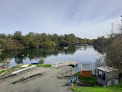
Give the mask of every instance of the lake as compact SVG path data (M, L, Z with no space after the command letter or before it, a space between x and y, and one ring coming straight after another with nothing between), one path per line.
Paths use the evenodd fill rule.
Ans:
M82 46L78 47L72 46L73 47L68 47L68 49L64 49L63 47L49 48L45 48L31 49L15 50L10 51L6 51L0 55L0 58L3 60L7 58L11 60L10 61L9 68L14 66L18 64L29 64L38 62L41 58L44 58L44 63L47 64L51 64L53 62L58 62L66 60L71 61L78 61L79 63L79 65L73 69L76 71L76 72L80 70L80 63L83 62L88 62L92 63L92 69L94 69L95 65L95 63L96 59L102 56L101 52L100 54L97 50L95 50L93 46Z

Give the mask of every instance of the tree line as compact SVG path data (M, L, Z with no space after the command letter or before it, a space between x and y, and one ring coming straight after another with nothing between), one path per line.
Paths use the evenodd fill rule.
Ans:
M100 52L104 54L105 54L104 60L105 58L105 63L110 66L117 68L120 70L121 75L122 77L122 24L119 25L118 33L111 33L108 38L103 37L105 36L100 37L99 36L97 40L96 38L93 42L94 48L98 50Z
M27 48L34 48L49 47L64 46L69 46L74 45L79 43L86 44L92 44L93 42L93 40L88 39L84 39L77 37L73 34L66 34L62 35L52 34L40 33L42 34L30 32L28 34L24 35L23 36L21 31L16 31L13 35L11 34L6 35L4 34L0 34L0 48L4 50L22 49Z

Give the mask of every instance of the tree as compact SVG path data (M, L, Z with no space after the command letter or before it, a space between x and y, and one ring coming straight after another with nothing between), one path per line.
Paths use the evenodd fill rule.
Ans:
M40 64L44 64L44 58L39 58L41 59L37 62Z
M106 54L106 58L107 56L106 60L109 65L116 67L118 67L121 62L122 64L122 37L118 38L118 36L116 39L112 41L112 42L109 46Z
M0 39L0 51L4 50L4 44L5 46L3 39Z
M4 34L0 34L0 38L3 38L4 39L8 37Z
M14 34L14 39L21 40L22 40L22 32L20 31L16 31Z

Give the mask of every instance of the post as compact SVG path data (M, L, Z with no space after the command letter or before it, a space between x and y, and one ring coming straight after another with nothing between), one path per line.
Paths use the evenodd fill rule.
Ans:
M29 82L29 76L27 77L28 79Z
M78 76L77 78L77 84L78 82Z
M73 81L71 81L71 86L73 86Z
M80 64L80 70L82 70L82 64Z

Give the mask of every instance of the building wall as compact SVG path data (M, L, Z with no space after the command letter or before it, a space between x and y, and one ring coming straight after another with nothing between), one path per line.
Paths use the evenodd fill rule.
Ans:
M80 71L82 77L92 77L92 71Z
M103 85L104 86L106 86L106 81L101 79L102 78L97 77L97 82Z
M114 71L110 72L104 72L105 74L105 80L104 80L97 75L97 82L105 86L108 86L117 85L117 81L119 76L118 75L118 71Z

